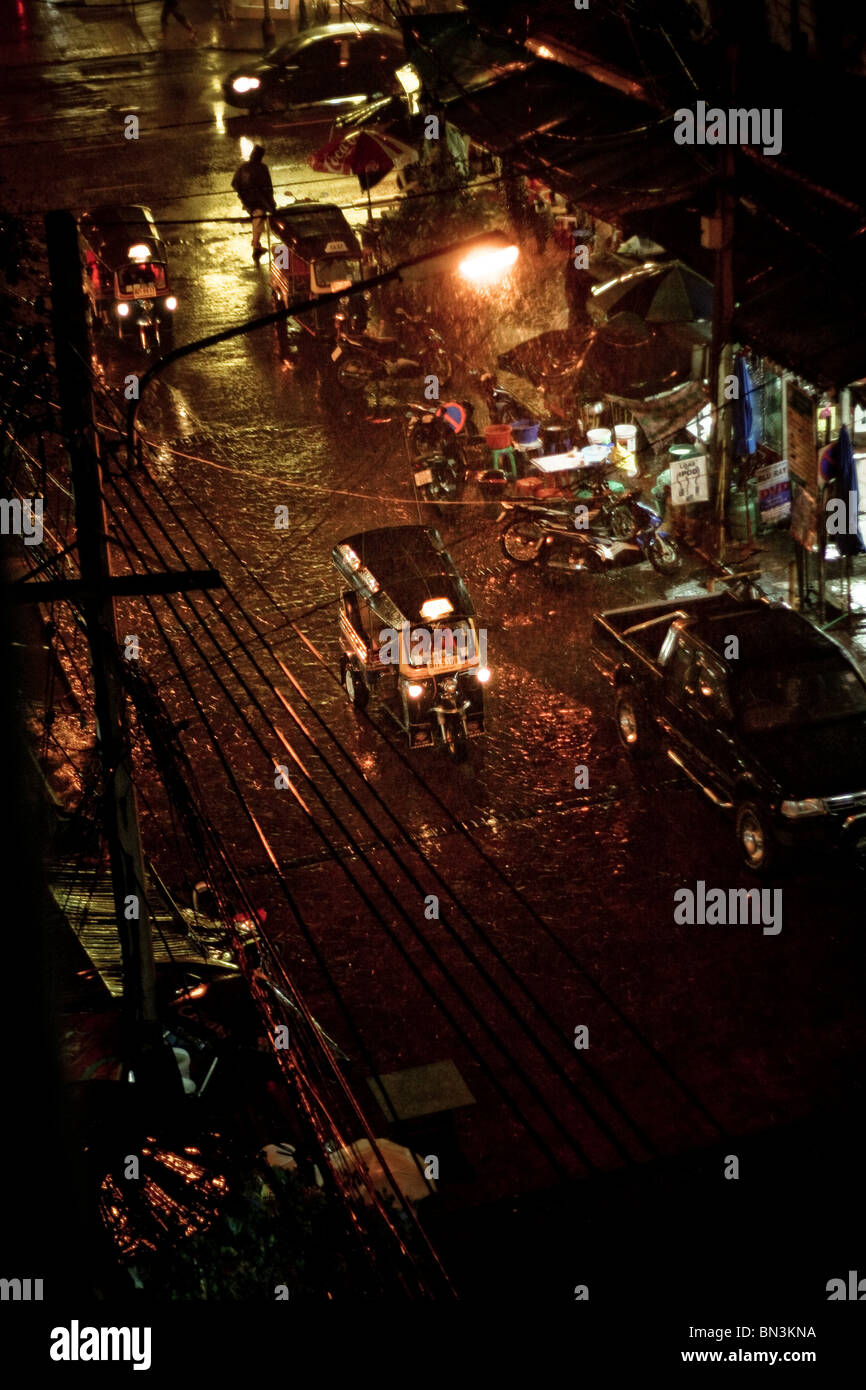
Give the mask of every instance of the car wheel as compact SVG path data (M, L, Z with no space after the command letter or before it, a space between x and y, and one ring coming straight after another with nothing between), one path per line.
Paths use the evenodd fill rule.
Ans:
M627 685L620 688L616 694L615 713L618 736L621 744L632 757L647 757L652 751L652 742L650 729L636 693L632 686Z
M360 674L351 663L344 657L342 675L345 692L350 704L357 710L362 710L367 706L369 699L369 691Z
M757 801L745 800L738 803L735 815L736 836L742 858L747 868L757 873L764 873L778 860L778 853L768 813Z

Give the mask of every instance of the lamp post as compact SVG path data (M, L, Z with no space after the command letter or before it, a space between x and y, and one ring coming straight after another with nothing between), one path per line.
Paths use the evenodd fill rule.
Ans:
M127 460L131 465L134 452L136 419L146 387L171 364L198 351L275 324L320 306L332 303L336 306L343 299L395 281L408 283L447 271L456 271L465 279L480 285L494 283L506 273L517 259L518 249L504 232L495 231L481 234L409 259L371 278L357 282L347 289L325 293L315 298L295 302L288 306L173 349L149 368L140 379L138 398L129 402L126 419Z
M263 10L262 33L264 47L266 51L271 47L275 38L275 26L271 15L269 0L263 0Z

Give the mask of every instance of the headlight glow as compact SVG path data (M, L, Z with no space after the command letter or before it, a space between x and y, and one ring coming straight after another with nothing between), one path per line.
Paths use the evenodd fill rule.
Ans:
M130 305L124 301L117 304L117 312L120 317L127 317L130 312Z
M406 692L409 698L416 699L421 697L424 692L424 688L421 684L413 683L409 683L406 687Z
M794 801L783 801L780 808L783 816L790 819L794 819L811 816L827 814L827 808L823 800L816 798L809 798L804 800Z
M491 672L489 668L481 666L476 670L476 677L480 683L485 684L491 679Z
M260 87L260 79L253 77L247 77L243 76L235 79L232 83L232 90L240 94L255 90Z
M166 310L172 311L176 310L178 301L175 296L168 296L164 302Z

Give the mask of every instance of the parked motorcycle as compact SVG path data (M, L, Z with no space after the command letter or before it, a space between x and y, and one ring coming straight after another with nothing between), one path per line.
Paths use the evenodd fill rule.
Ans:
M549 569L596 572L622 567L648 560L659 573L670 576L679 572L682 560L676 541L661 529L662 519L646 505L632 499L628 504L636 520L636 528L632 537L624 539L588 528L585 505L572 503L565 507L550 506L540 502L504 502L500 519L505 522L500 535L500 545L507 559L517 565L537 564Z
M402 326L401 339L353 332L344 312L335 317L335 346L330 355L335 367L337 383L347 391L360 392L373 382L391 379L408 379L433 375L441 386L450 379L452 368L450 356L440 335L423 317L410 315L399 307L396 312Z
M474 445L483 444L483 438L475 433L473 405L468 400L425 404L411 403L407 405L406 443L416 487L424 500L435 505L439 502L457 500L462 496L470 471L467 451Z

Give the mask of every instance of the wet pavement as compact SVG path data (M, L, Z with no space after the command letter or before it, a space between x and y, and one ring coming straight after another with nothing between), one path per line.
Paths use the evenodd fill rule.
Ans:
M122 604L121 630L140 635L144 665L177 722L192 721L181 737L197 771L197 794L268 912L269 931L314 1014L347 1051L359 1094L377 1117L366 1076L452 1060L475 1102L453 1111L454 1164L440 1173L444 1201L457 1209L544 1188L560 1177L606 1171L803 1120L822 1107L861 1099L864 1046L861 881L837 863L801 860L783 881L784 927L774 938L753 927L675 926L672 894L681 885L752 886L736 855L731 825L667 764L632 767L616 740L610 693L589 660L594 610L704 591L705 562L691 556L675 584L647 566L556 584L507 564L489 508L476 494L439 523L489 637L488 733L456 769L425 750L410 754L374 704L365 718L349 709L338 680L337 581L328 560L331 545L356 530L421 519L413 501L398 396L352 414L330 388L297 377L277 359L268 329L177 363L144 400L139 423L158 449L151 475L117 476L108 490L115 536L137 568L206 563L221 571L227 591L156 606L160 621L195 689L198 709L145 608ZM327 137L328 121L254 123L219 108L219 77L233 61L223 53L173 51L15 72L0 101L0 154L12 203L27 213L119 199L149 203L166 237L178 295L178 344L270 310L266 263L254 265L230 187L241 134L265 140L275 185L355 203L354 220L364 216L356 182L314 176L304 160ZM532 327L524 298L479 315L490 343L558 325L560 260L527 254L517 289L539 285ZM100 337L93 367L110 392L144 364L137 351ZM154 786L144 825L158 859L162 794ZM204 730L205 714L249 808L244 813ZM25 92L38 98L33 130L21 131L15 108ZM273 762L290 764L293 790L275 790ZM290 884L294 913L269 868L270 851ZM140 114L140 140L123 140L122 115ZM440 897L440 921L425 918L426 894ZM345 1004L342 1010L315 957L319 952ZM578 1027L589 1028L589 1049L574 1049ZM279 506L289 507L289 529L274 527ZM348 1012L367 1051L366 1061L350 1032ZM586 767L589 785L574 786L577 766Z

